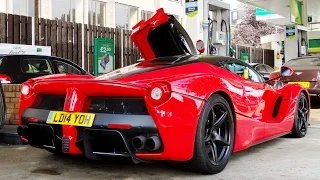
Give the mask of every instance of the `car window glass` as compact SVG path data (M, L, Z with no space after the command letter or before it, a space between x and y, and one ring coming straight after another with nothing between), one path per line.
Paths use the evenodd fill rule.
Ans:
M256 72L250 68L246 68L248 69L249 77L249 79L256 82L264 82L263 78Z
M224 67L228 69L232 72L242 77L244 77L244 70L247 69L248 69L249 79L250 80L257 82L264 82L263 78L256 72L250 68L239 63L240 64L236 63L226 63L225 62Z
M52 74L52 70L48 61L44 58L24 58L22 61L21 69L23 73L41 74Z
M264 66L262 65L258 65L255 69L260 72L266 72L266 70Z
M240 64L234 63L227 63L223 66L232 72L242 77L243 77L244 73L245 66Z
M273 72L275 70L273 68L267 65L264 65L268 73L269 72Z
M77 67L73 66L72 65L61 61L55 60L53 61L57 68L59 72L58 73L76 74L80 75L82 74L81 69L80 71Z

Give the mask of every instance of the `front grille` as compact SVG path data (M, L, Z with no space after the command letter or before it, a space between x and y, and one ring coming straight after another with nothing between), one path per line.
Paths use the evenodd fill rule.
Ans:
M39 109L49 110L53 110L62 111L64 107L65 96L51 95L40 95L41 97L41 101L39 105L36 107Z
M148 113L145 102L143 98L108 98L90 97L91 103L89 108L89 112L98 113L120 114L128 114L143 115L147 115Z

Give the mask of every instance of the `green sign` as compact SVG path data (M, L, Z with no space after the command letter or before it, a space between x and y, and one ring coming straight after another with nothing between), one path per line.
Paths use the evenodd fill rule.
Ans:
M308 16L308 21L309 23L312 22L313 18L312 20L312 16Z
M310 39L309 42L309 47L308 49L309 53L319 53L320 51L320 39Z
M241 52L240 55L240 60L247 62L249 62L250 54L249 53Z
M109 72L115 69L114 47L114 40L109 38L95 38L94 41L94 75L97 75Z
M291 22L296 24L301 25L303 24L302 9L302 2L298 0L291 0L290 6L291 18Z

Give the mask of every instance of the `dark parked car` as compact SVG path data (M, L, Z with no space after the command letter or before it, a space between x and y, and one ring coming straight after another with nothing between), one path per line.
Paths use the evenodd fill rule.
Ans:
M274 69L268 65L264 64L256 63L249 63L250 67L251 66L263 76L265 80L268 80L270 76L271 73L274 72Z
M284 78L282 78L282 83L287 84L299 84L308 89L309 94L312 99L319 100L320 98L320 57L318 56L307 56L303 57L300 57L292 59L287 62L283 65L289 67L294 70L294 72L292 76ZM279 71L275 71L275 72L271 74L272 78L279 76Z
M90 74L84 70L76 64L68 60L59 57L38 55L0 55L0 77L1 83L6 84L4 83L21 84L29 79L41 76L53 74L65 73L72 74L85 75Z

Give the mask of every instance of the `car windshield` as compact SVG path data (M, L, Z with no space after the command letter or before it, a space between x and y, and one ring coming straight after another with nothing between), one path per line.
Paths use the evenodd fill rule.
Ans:
M312 57L308 58L303 58L293 59L284 64L286 66L320 66L320 59L317 57Z

